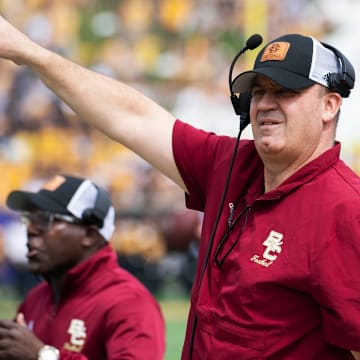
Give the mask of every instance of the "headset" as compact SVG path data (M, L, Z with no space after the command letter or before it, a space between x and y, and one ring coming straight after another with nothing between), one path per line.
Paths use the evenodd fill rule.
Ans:
M92 225L91 224L95 225L100 228L103 228L104 220L107 214L109 209L112 205L109 197L107 192L103 189L97 186L96 187L97 191L97 195L95 203L93 207L85 209L82 214L82 221L86 224Z
M233 107L236 114L240 116L240 132L244 131L243 130L250 122L249 114L251 98L251 92L246 92L240 93L238 97L233 91L232 88L233 79L232 81L232 75L234 66L239 57L247 50L252 50L258 47L262 42L262 37L258 34L254 34L246 41L246 45L237 53L232 62L229 69L228 80L230 92L230 99Z
M342 97L347 98L350 94L351 89L353 89L355 81L355 72L353 66L347 58L338 50L334 47L328 44L321 42L322 45L330 50L334 53L338 60L340 64L340 73L329 73L327 76L328 85L330 90L339 93Z
M210 236L205 255L201 268L197 284L200 289L202 282L208 264L216 233L227 193L230 181L232 171L235 161L240 139L241 134L243 130L250 122L249 113L251 97L250 92L240 93L238 97L232 90L232 74L233 68L239 56L249 49L252 50L259 46L262 42L262 37L258 34L254 34L246 41L246 45L241 49L232 61L229 71L229 77L230 99L236 114L240 116L240 127L233 152L226 178L224 188ZM190 334L189 352L190 360L192 357L194 339L197 323L197 317L195 314ZM220 267L222 264L216 264Z

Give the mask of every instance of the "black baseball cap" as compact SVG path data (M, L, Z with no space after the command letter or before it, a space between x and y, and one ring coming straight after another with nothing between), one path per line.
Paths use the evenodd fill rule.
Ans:
M22 212L29 212L37 210L41 210L55 213L71 215L81 220L85 220L84 215L85 211L96 212L101 218L101 225L98 232L107 240L109 240L114 230L114 224L115 212L110 199L106 191L100 188L91 181L83 178L66 175L56 175L42 186L37 192L33 192L16 190L11 192L6 199L6 204L11 210ZM106 211L103 211L103 205L98 201L100 191L104 199L103 203L107 203ZM91 224L91 217L87 217L86 223Z
M233 80L232 87L233 92L240 93L251 90L254 79L257 74L263 75L270 79L282 87L293 90L306 88L317 83L322 85L328 88L328 73L340 73L340 63L335 53L326 47L320 42L312 37L298 34L286 34L273 40L263 47L257 56L252 70L241 73Z

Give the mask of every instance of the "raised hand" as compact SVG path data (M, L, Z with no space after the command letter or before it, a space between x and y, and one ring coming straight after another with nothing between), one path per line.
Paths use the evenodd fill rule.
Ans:
M27 36L7 21L4 17L0 16L0 58L7 59L12 61L19 65L28 63L33 55L40 51L46 51L40 46L34 42Z

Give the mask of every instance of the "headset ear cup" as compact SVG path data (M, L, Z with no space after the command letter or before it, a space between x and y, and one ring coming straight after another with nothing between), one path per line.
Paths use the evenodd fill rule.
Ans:
M244 113L248 113L250 109L251 96L250 92L244 92L239 94L239 97L234 94L231 95L231 101L236 115L241 115Z
M240 101L238 97L234 94L232 94L230 98L231 98L231 103L232 101L233 108L236 114L236 115L240 115L241 113L240 105Z
M349 96L350 92L346 84L341 78L340 74L334 73L330 73L328 76L328 85L330 90L338 93L343 97L345 98Z
M241 113L248 113L250 112L250 108L251 98L252 97L250 92L249 91L247 92L240 93L239 99L240 105L240 109Z
M340 78L339 74L335 73L330 73L328 76L328 83L330 90L335 91L339 91L340 82Z
M354 87L355 79L355 71L353 66L349 60L347 59L345 55L331 45L322 42L321 44L325 47L333 52L338 59L340 63L341 68L339 73L330 73L327 78L328 82L328 86L332 91L337 92L343 97L345 98L350 95L351 91Z

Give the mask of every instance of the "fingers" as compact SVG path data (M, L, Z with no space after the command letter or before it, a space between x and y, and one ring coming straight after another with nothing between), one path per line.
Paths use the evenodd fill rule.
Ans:
M25 318L23 313L18 313L15 320L16 320L16 323L22 326L28 327L27 326L27 325L25 321Z
M14 336L14 335L16 332L16 328L19 328L19 325L15 322L11 320L0 320L0 339L4 339L9 337L9 335ZM14 331L15 329L15 333Z
M0 330L3 329L9 330L9 329L17 327L17 325L19 325L27 327L27 325L25 321L25 318L23 313L18 313L16 316L15 321L11 320L0 320Z
M0 320L0 331L1 329L6 330L8 330L15 327L13 326L16 325L14 321L10 320Z

